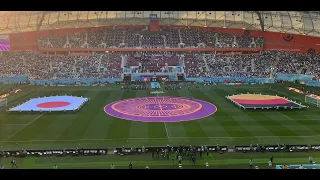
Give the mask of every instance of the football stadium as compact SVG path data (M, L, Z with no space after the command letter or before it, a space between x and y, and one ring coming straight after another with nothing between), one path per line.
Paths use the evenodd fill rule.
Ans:
M320 163L320 88L320 22L320 12L316 11L27 11L2 12L0 18L4 18L0 26L0 169L68 169L72 168L111 169L231 169L320 169Z

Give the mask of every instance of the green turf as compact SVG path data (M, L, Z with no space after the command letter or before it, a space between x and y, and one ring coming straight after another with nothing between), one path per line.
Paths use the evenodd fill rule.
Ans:
M213 88L185 89L177 91L164 91L164 96L189 97L204 100L215 104L218 110L215 114L206 118L194 121L173 123L145 123L118 119L107 115L103 110L104 106L117 100L139 97L154 96L148 91L143 90L137 91L122 91L119 86L114 85L109 87L52 87L22 86L23 91L8 98L9 107L35 97L54 95L72 95L89 97L90 101L78 112L66 113L7 113L3 107L0 113L0 146L4 149L15 149L74 148L78 146L90 148L106 148L122 146L145 146L191 144L203 145L216 144L232 146L236 145L262 144L266 145L279 143L294 144L318 144L317 140L320 130L320 110L312 105L306 110L268 110L245 111L237 107L226 99L224 96L241 93L258 93L284 96L290 99L304 102L304 96L287 90L283 84L269 85L217 86ZM0 88L5 87L1 84Z

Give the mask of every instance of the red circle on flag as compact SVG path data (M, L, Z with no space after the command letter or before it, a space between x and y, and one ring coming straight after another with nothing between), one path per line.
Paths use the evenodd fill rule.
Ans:
M55 108L64 107L69 105L72 103L60 101L55 101L57 102L47 102L38 104L37 107L42 108Z

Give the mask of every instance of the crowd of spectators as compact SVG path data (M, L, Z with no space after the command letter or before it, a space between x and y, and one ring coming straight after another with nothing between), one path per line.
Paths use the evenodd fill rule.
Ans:
M42 54L39 52L13 52L11 53L4 53L0 58L0 72L1 76L21 76L28 75L32 79L59 79L82 78L120 78L122 74L121 61L121 54L95 54L91 56L49 56Z
M56 35L52 34L47 37L42 37L38 38L38 43L40 48L163 48L167 47L172 48L179 48L182 43L184 47L198 48L199 47L216 47L220 48L229 47L239 48L248 47L262 47L264 42L263 37L253 37L249 35L242 35L242 36L224 33L219 33L212 31L205 31L198 28L163 28L158 32L150 32L145 28L107 28L103 29L88 29L84 32L64 35Z
M210 54L197 53L151 52L146 52L124 53L119 52L101 53L95 53L90 56L48 56L38 52L10 52L2 53L0 60L0 76L20 76L27 75L32 79L52 79L85 78L120 78L125 69L132 66L139 67L133 73L138 72L142 73L147 72L173 72L171 66L180 66L186 75L186 77L258 77L262 78L271 77L274 73L297 74L307 74L314 75L315 79L319 79L320 69L320 65L319 61L320 55L314 54L290 52L278 51L264 51L259 54L253 55L241 55L237 54L230 56L217 56Z
M204 60L202 58L201 54L186 54L184 58L184 62L185 66L184 71L186 75L186 77L204 77L205 75L204 69L206 68Z
M209 72L206 72L206 77L258 77L263 78L270 77L273 73L296 74L308 74L313 75L318 78L320 70L320 65L319 60L320 56L316 54L312 54L292 52L276 51L264 51L259 55L251 56L253 55L245 56L238 55L230 56L213 56L207 59L207 63L209 68Z
M135 70L141 73L146 72L150 73L151 72L171 72L172 68L168 66L179 66L179 58L180 54L171 52L164 52L166 53L160 52L136 52L134 53L128 53L125 55L126 59L126 64L124 65L128 67L133 66L138 66L139 68Z

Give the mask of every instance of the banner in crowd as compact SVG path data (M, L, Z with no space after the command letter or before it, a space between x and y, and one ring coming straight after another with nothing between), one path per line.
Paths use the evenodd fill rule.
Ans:
M184 80L189 81L194 81L198 82L211 81L219 83L227 83L225 82L232 83L255 83L259 84L270 83L275 83L275 79L271 78L252 78L234 77L214 77L212 78L187 78Z
M305 84L308 86L320 87L320 81L309 81Z
M297 80L302 81L311 81L313 77L313 75L297 74L282 74L278 73L277 75L276 73L276 79L284 81L288 81L293 82Z
M11 77L0 77L0 84L9 84L22 83L26 83L28 81L28 77L26 76L13 76Z
M0 35L0 51L9 51L11 50L9 38L9 35Z
M101 79L93 78L75 78L73 79L60 79L42 80L31 80L30 82L31 84L42 85L58 85L56 84L65 85L73 85L77 84L90 85L99 83L103 84L104 83L113 83L117 81L122 81L122 78L99 78Z

